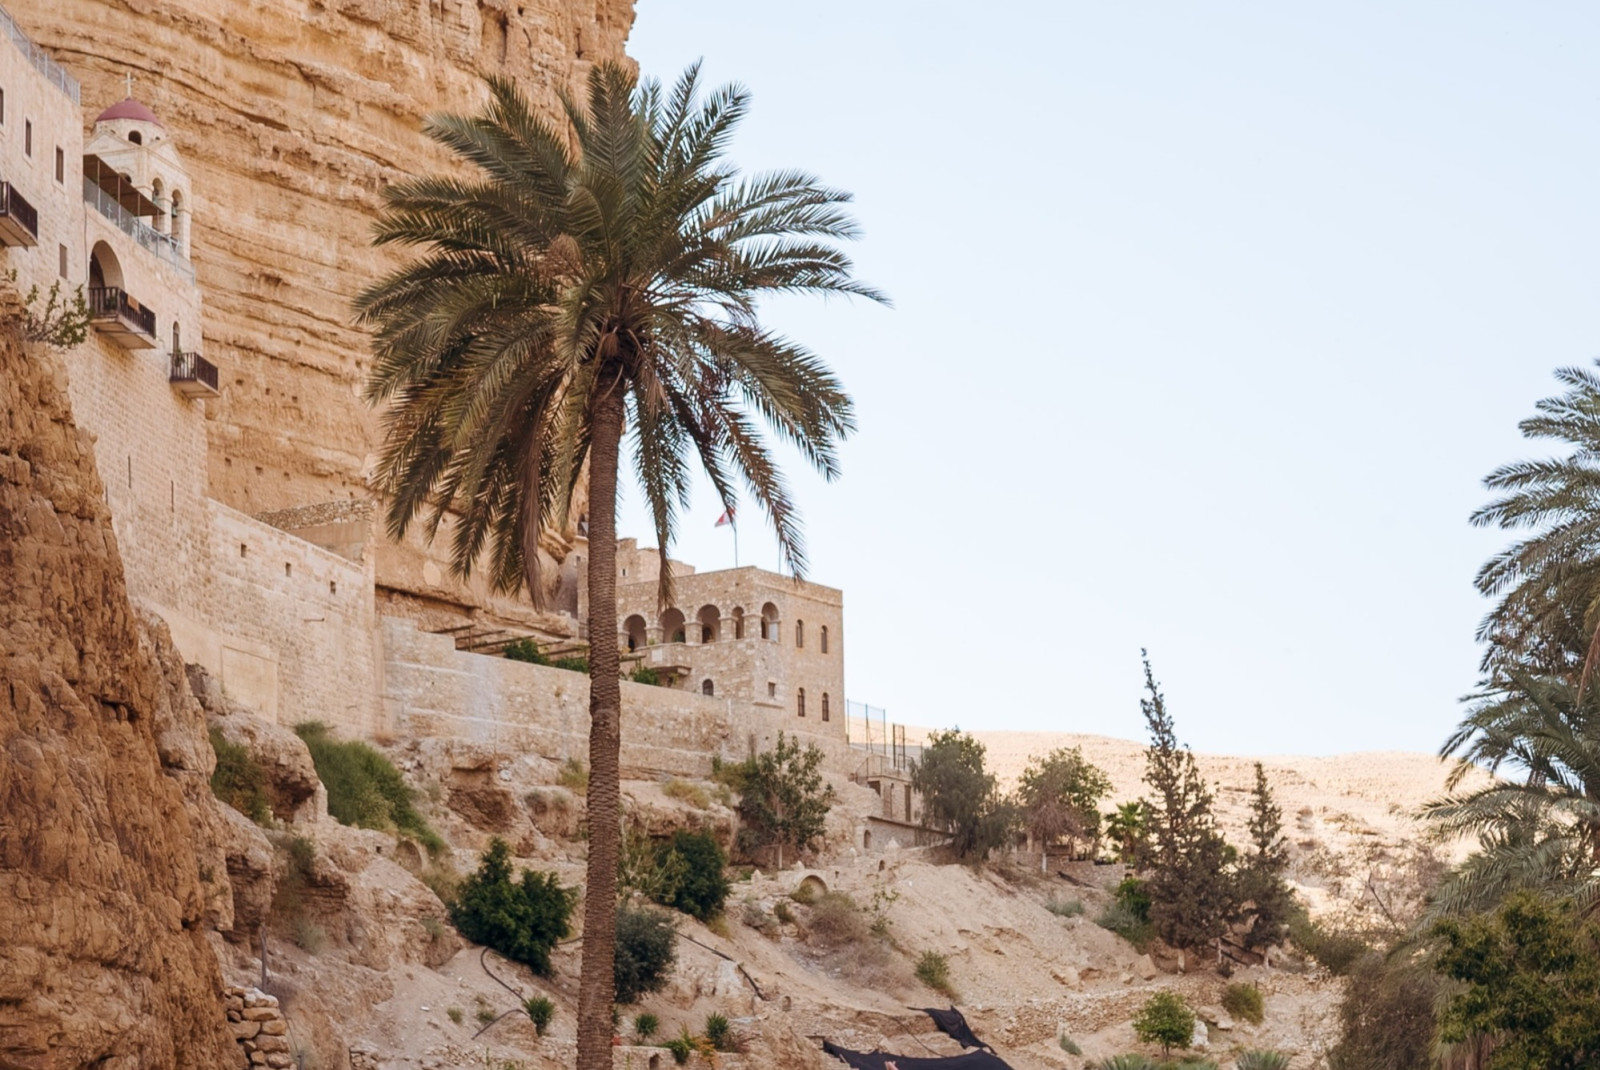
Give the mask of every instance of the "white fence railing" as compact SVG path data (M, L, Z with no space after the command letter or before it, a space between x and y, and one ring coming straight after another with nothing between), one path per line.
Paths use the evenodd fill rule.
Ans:
M42 75L75 103L81 106L80 83L30 39L5 9L0 7L0 33L4 33Z
M182 253L180 245L174 238L159 232L123 207L86 175L83 180L83 199L143 247L169 263L191 281L195 278L193 265Z

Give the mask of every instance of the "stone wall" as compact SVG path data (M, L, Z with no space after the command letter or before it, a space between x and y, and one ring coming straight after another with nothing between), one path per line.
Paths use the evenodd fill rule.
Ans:
M296 1064L291 1052L288 1024L282 1012L278 999L257 989L233 986L226 989L227 1020L244 1056L251 1067L268 1067L274 1070L284 1070Z

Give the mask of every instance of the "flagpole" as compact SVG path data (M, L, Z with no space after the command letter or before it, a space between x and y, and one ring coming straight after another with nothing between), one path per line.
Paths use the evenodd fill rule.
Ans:
M735 557L735 568L739 568L739 559L737 533L737 525L736 521L731 521L730 526L732 529Z

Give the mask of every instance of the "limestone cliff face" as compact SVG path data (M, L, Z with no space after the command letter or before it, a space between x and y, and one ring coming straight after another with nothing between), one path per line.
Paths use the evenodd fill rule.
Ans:
M384 185L445 161L418 133L427 112L473 109L484 97L480 72L512 73L553 114L558 88L577 85L594 60L620 57L633 17L631 0L7 0L7 6L32 35L82 78L85 122L124 93L124 74L134 74L134 91L167 125L192 174L194 260L205 295L205 355L223 370L223 396L209 403L211 495L248 514L364 494L363 473L374 447L375 421L357 395L368 357L363 334L351 325L350 298L395 262L368 245Z
M16 335L16 307L0 307L0 1066L18 1068L236 1066L240 1060L225 1021L218 965L204 932L232 917L213 800L205 786L213 761L204 742L204 723L160 634L145 631L129 602L89 439L71 423L63 375L50 353L25 354Z

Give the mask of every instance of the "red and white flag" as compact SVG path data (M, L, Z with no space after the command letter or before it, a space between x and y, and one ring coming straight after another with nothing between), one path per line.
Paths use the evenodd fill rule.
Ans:
M730 506L719 516L713 527L719 527L732 524L734 519L734 509Z

